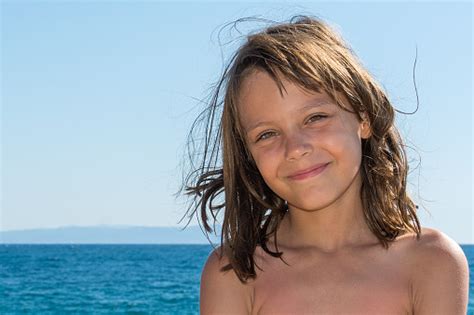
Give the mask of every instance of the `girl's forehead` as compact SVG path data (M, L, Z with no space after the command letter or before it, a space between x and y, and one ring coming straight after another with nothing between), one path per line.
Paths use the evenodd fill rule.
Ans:
M306 100L306 99L323 103L333 104L337 104L336 100L326 91L322 87L318 91L306 89L296 82L294 82L280 74L278 78L281 84L273 77L265 71L256 69L247 74L241 83L238 93L238 106L239 108L275 102L287 98L292 98L300 100ZM340 95L335 96L340 98Z

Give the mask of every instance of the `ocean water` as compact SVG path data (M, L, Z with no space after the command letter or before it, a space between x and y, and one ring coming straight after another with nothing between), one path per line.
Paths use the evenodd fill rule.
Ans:
M63 314L67 313L82 314L88 313L101 314L199 314L199 286L201 270L212 248L210 245L0 245L0 314ZM471 275L474 270L474 245L461 245L468 258ZM470 278L470 294L468 314L474 314L474 280Z
M212 247L208 245L0 245L0 314L62 314L66 313L113 314L199 314L199 286L201 270Z

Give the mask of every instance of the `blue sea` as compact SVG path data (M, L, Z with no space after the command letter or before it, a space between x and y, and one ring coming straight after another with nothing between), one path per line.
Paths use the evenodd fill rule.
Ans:
M212 248L210 245L0 245L0 314L62 314L66 313L149 314L199 314L199 286L201 270ZM474 270L474 245L461 245L469 261L471 275ZM471 278L470 285L469 314L474 314L474 282Z

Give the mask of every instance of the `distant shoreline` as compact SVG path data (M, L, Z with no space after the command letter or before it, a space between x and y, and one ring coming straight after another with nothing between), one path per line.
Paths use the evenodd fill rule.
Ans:
M200 226L189 226L182 230L182 227L151 227L129 226L72 226L53 228L0 231L0 244L64 244L68 245L73 244L101 244L106 245L111 244L118 245L122 244L126 245L133 244L141 245L192 244L209 244L209 242L201 230ZM212 243L220 243L220 235L211 234L209 237Z

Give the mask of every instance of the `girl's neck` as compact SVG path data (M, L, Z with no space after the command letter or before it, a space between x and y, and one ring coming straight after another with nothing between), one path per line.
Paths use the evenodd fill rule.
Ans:
M277 233L278 246L283 245L283 247L297 249L310 248L329 253L335 253L342 249L368 245L373 245L379 242L375 235L371 232L363 217L363 213L355 210L348 211L342 215L330 213L305 212L301 210L292 209L286 214L281 223ZM330 212L329 208L320 211Z
M360 198L359 189L349 189L343 196L325 208L311 211L299 209L291 206L281 222L277 234L278 246L295 249L311 248L328 253L334 253L344 249L377 244L379 242L368 226L364 218L362 203Z

